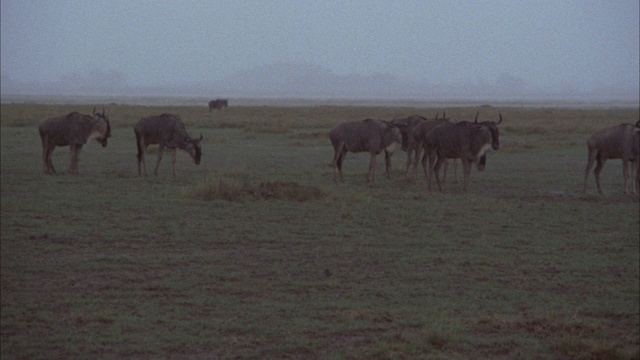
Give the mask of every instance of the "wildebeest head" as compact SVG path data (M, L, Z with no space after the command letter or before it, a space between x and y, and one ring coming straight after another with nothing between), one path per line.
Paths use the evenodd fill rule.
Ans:
M408 124L409 118L400 118L396 116L389 122L387 122L388 125L394 127L398 128L400 130L401 140L401 146L403 151L406 151L407 147L408 137L407 131L408 133Z
M382 121L386 127L391 129L391 132L387 134L389 134L389 139L388 143L390 144L386 149L392 152L396 145L400 145L403 146L403 139L406 132L407 124L403 123L394 123L392 119L392 121Z
M203 138L202 134L200 134L200 138L196 139L189 137L190 136L185 137L184 141L186 145L184 149L192 158L195 164L199 165L201 158L201 147L200 143Z
M96 113L96 109L94 106L93 113L93 117L97 119L99 119L105 122L106 124L106 130L103 135L96 138L97 141L102 144L103 148L107 146L107 140L111 135L111 129L109 119L105 114L105 111L103 107L102 112L103 113Z
M390 123L392 126L397 127L400 131L402 139L402 150L407 152L409 145L409 134L417 125L423 121L427 120L425 117L417 115L413 115L405 118L398 118L397 116L392 119ZM435 116L437 117L439 113Z
M478 123L478 117L479 111L475 118L474 123L484 126L490 130L492 138L492 142L491 146L493 150L500 150L499 135L499 128L496 126L502 122L502 117L500 112L499 115L499 120L497 123L493 121L486 121Z

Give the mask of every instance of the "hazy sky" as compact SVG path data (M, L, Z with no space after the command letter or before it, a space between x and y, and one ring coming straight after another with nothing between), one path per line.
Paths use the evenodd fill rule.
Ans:
M276 63L315 64L338 75L385 73L404 79L418 79L440 84L460 82L494 82L504 75L519 78L534 86L591 90L601 87L625 87L637 92L639 80L640 48L639 1L620 0L462 1L456 0L406 1L370 0L317 1L295 0L224 1L72 0L1 0L1 78L20 82L58 81L65 78L101 74L134 86L181 84L214 82L241 70Z

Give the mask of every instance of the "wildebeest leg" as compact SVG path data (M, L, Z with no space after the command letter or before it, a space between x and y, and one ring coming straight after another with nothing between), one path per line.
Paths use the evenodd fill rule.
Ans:
M469 181L471 169L472 162L465 158L461 158L461 160L463 167L463 178L464 185L463 187L465 192L468 192Z
M142 168L144 168L145 177L147 175L146 166L144 156L144 152L139 151L137 155L137 163L138 175L141 176L142 174Z
M46 174L52 174L51 168L51 164L52 162L50 158L52 152L48 146L47 148L43 148L43 159L44 165L43 163L45 175Z
M41 137L42 145L42 156L43 166L43 170L45 174L49 174L48 161L47 155L48 151L48 143L44 136Z
M392 154L385 150L385 167L388 180L389 179L391 179L391 173L392 169L391 158Z
M629 172L629 165L630 161L624 158L622 159L623 167L623 175L624 179L625 191L626 194L630 194L630 192L628 187L629 183L628 184ZM632 183L632 187L634 187L633 185Z
M426 151L425 153L422 157L421 162L424 174L426 179L430 180L429 177L429 173L427 170L427 166L428 154Z
M375 152L371 152L370 155L370 159L369 170L368 174L367 179L370 182L375 182L375 178L376 160L376 156Z
M79 156L80 158L80 150L82 150L82 144L70 144L69 146L71 149L71 164L69 168L69 172L73 174L77 174L79 171L80 166L78 165L80 161Z
M81 150L82 150L83 144L79 144L75 146L76 150L75 151L75 155L73 171L74 174L79 174L79 158Z
M144 173L146 177L147 175L146 162L145 160L146 144L144 144L144 140L142 136L136 132L135 134L136 136L136 143L138 151L137 156L137 162L138 174L140 177L141 173L141 164L144 169Z
M147 145L145 144L142 149L142 164L145 176L149 176L148 175L146 164L146 155Z
M434 151L425 149L424 154L422 158L422 165L425 176L428 182L428 190L431 191L431 182L433 174L433 170L436 158L436 155ZM428 169L427 167L427 159L429 162Z
M333 172L333 182L337 182L336 174L336 170L338 170L340 176L340 180L343 181L342 168L342 164L344 157L346 153L346 149L344 143L334 144L334 157L332 162Z
M415 153L415 157L413 163L413 178L417 180L417 176L418 160L422 152L423 148L422 144L414 144ZM423 163L423 167L424 169L424 165ZM426 157L426 152L425 155Z
M164 145L162 144L159 145L157 161L156 166L154 171L154 175L157 176L158 168L163 155Z
M52 174L57 174L57 173L53 165L52 156L52 154L54 149L53 147L49 150L48 157L48 165L50 169Z
M48 145L47 143L47 165L53 174L57 174L53 166L52 155L53 151L55 150L55 146L54 145L49 143Z
M636 172L636 179L635 184L638 191L637 190L637 194L640 194L640 159L636 159L636 168L635 166Z
M52 162L52 153L55 147L47 142L43 140L43 166L45 174L55 174L55 170L54 170Z
M443 163L446 163L446 158L443 158L445 157L439 155L436 163L432 170L433 173L435 173L436 180L438 187L439 191L442 191L442 187L439 175L440 168L442 167Z
M598 156L596 160L597 162L596 167L594 171L596 182L598 193L603 194L600 183L600 173L602 170L607 160L607 158L600 156Z
M415 144L411 143L408 145L407 154L407 159L405 175L408 176L409 176L410 169L413 162L412 160L412 156L414 151L414 145Z
M640 159L636 158L635 160L631 161L630 162L631 165L630 170L631 168L630 173L632 180L632 193L635 194L639 194L640 190L640 184L638 184L637 179L639 171L638 173L638 168L640 165ZM634 174L636 178L634 181Z
M343 174L343 163L345 156L346 158L347 150L344 146L340 152L339 157L337 164L338 169L339 171L340 181L342 182L344 181Z
M596 149L589 148L588 151L588 162L585 170L584 181L583 194L586 194L588 177L594 162L595 161L598 154Z
M172 167L173 175L175 178L176 174L175 167L176 159L176 155L177 149L175 148L173 148L172 157Z
M427 160L428 158L426 150L424 154L422 157L422 159L420 159L420 163L422 164L422 170L424 173L424 177L425 179L429 178L429 174L427 171ZM415 160L414 158L414 162L417 162L416 158Z
M51 145L48 150L47 159L49 168L53 174L57 174L57 173L53 165L52 156L53 150L54 152L55 147Z

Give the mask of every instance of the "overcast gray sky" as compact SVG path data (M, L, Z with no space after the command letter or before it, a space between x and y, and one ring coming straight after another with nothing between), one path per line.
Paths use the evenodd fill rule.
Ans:
M338 76L353 75L390 74L401 80L419 80L438 85L462 82L492 83L506 77L518 78L535 87L584 91L617 88L638 94L640 51L639 0L629 0L453 1L365 1L361 0L321 1L287 0L231 1L71 0L1 0L1 79L28 83L44 81L53 82L76 77L106 76L115 82L123 82L132 86L174 85L213 82L226 78L239 71L276 63L308 64L321 67Z

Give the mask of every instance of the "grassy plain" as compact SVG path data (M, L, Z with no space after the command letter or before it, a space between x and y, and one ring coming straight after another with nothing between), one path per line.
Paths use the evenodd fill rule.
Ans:
M579 109L466 107L446 109L448 116L470 120L478 109L481 119L493 119L502 111L501 150L489 153L485 173L472 172L470 193L462 193L462 183L447 183L444 193L427 193L425 180L411 181L403 176L405 152L394 155L394 179L388 180L380 173L375 184L366 183L368 155L350 153L345 161L345 183L335 186L331 181L332 150L326 134L331 127L343 121L421 114L430 117L445 109L367 107L232 107L210 114L206 107L153 107L106 104L114 132L107 148L88 143L80 157L80 176L67 175L69 149L57 148L53 161L61 176L43 176L37 126L45 117L77 110L90 113L92 106L28 104L1 104L1 359L108 358L154 359L159 358L282 358L305 359L371 358L442 359L640 359L640 274L638 198L624 195L620 161L609 161L602 174L604 197L596 194L592 176L587 196L581 193L588 135L600 127L638 120L639 109L583 110ZM178 153L178 177L171 177L170 155L165 155L157 177L137 177L133 125L140 117L163 112L179 113L193 136L203 134L203 162L196 167L184 153ZM155 164L155 153L149 154L149 164Z

